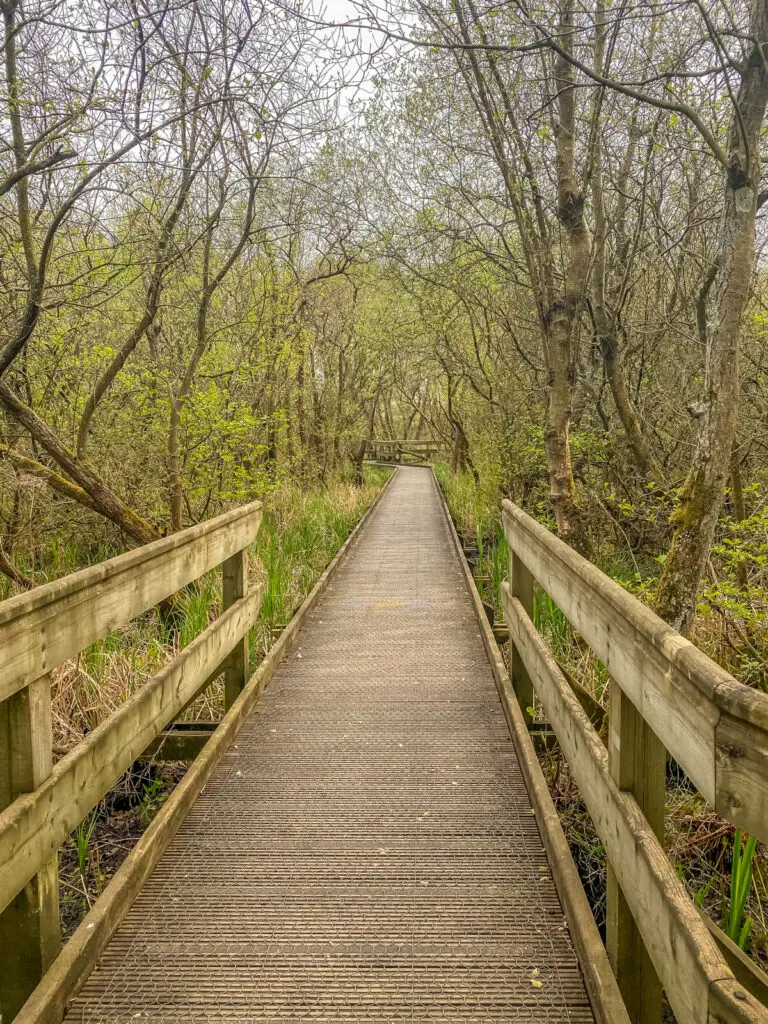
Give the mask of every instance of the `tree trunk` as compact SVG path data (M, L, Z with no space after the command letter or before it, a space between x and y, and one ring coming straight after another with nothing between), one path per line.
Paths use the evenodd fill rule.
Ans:
M364 481L363 472L363 463L368 442L372 441L374 432L376 413L379 396L379 389L377 388L370 405L367 421L367 428L366 435L358 447L355 459L355 465L354 482L356 487L362 487Z
M754 0L752 11L750 36L756 41L745 66L729 134L724 205L719 230L719 247L716 273L709 292L704 371L704 393L697 414L697 429L692 464L671 518L674 528L672 544L666 558L658 588L656 606L658 613L677 629L688 633L694 619L699 589L713 541L731 467L731 457L737 422L740 381L740 326L749 290L755 252L755 230L760 173L759 152L761 131L768 100L768 72L763 54L768 38L768 5L762 0Z
M183 502L184 494L179 447L179 442L181 411L180 404L176 396L171 396L168 437L167 444L167 466L169 485L169 508L171 528L173 532L183 529Z
M114 523L141 545L160 538L159 532L120 499L98 476L88 463L77 458L59 439L53 431L34 411L19 400L4 383L0 382L0 400L7 410L29 433L32 437L55 461L63 471L84 490L91 500L93 509Z
M576 357L580 324L586 301L586 292L593 240L584 215L584 198L578 186L575 169L575 84L573 67L565 55L558 55L555 62L556 103L558 115L555 134L558 208L556 216L566 231L568 246L565 261L565 278L560 297L555 300L545 316L545 351L548 373L548 387L545 429L545 442L550 488L550 499L556 519L558 535L577 550L585 551L586 543L583 519L577 501L572 465L569 433L572 416L572 395L576 380ZM568 0L563 0L560 15L561 40L565 53L570 53L573 43L573 11Z
M554 309L548 337L548 382L544 438L549 482L549 498L554 512L558 535L573 547L582 548L583 526L581 514L576 502L569 434L572 415L572 375L570 353L570 326L567 311L560 305Z
M626 435L628 444L637 468L647 482L661 485L665 474L659 463L653 456L643 433L637 409L628 389L619 353L617 340L613 332L607 330L602 334L598 328L598 342L603 359L605 371L619 419Z
M35 582L31 577L27 576L15 567L10 559L6 554L0 542L0 572L6 576L15 584L27 590L31 589L35 586Z
M452 473L471 471L475 484L479 483L479 475L470 454L469 443L464 427L458 418L453 418L452 423L452 430L453 440L451 462Z
M610 309L606 296L606 248L608 229L605 210L603 186L603 153L599 130L595 138L592 177L592 190L595 224L590 293L597 342L603 361L605 372L616 410L637 468L647 482L661 483L664 476L663 470L653 455L643 434L639 416L625 379L619 345L619 335L616 314ZM604 38L604 24L601 20L596 59L597 70L602 70ZM629 175L630 164L627 160L622 170L621 191L626 191L626 181ZM624 266L628 255L626 244L624 247ZM620 297L614 294L614 311ZM634 116L630 136L634 140Z
M306 471L307 465L308 445L307 428L305 410L305 353L303 340L299 344L298 363L296 377L296 413L299 447L299 466L302 473Z
M736 445L734 445L731 466L731 487L734 509L734 517L737 523L743 523L747 518L747 514L744 496L741 468L741 462ZM747 568L745 562L739 562L736 571L737 580L741 589L746 589L749 582Z
M196 320L196 345L190 360L184 371L177 392L171 396L168 439L167 444L171 530L176 531L183 529L184 487L180 446L182 415L192 387L198 367L208 347L208 316L213 295L233 266L235 261L244 248L250 234L253 219L256 185L253 181L250 188L247 212L239 240L217 273L212 278L210 265L213 242L213 236L226 202L226 191L222 189L218 203L208 218L207 229L203 246L202 273L202 285Z

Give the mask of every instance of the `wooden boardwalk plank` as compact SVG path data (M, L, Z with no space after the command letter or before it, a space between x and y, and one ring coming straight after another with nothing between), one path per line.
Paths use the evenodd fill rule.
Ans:
M398 1022L593 1022L593 1018L441 504L430 471L403 468L365 528L359 542L324 594L254 713L246 723L67 1014L67 1022L287 1022L331 1021L343 1024Z

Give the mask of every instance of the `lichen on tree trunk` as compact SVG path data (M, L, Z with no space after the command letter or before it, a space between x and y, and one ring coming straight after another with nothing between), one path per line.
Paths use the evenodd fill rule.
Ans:
M729 134L724 202L719 229L719 245L716 270L707 298L703 393L696 415L695 444L691 466L671 517L674 528L673 541L665 560L657 594L656 609L661 616L684 633L690 630L696 610L698 593L710 553L730 471L732 450L737 422L740 380L740 341L741 323L748 294L755 255L755 232L760 174L759 145L768 96L768 68L762 52L768 42L768 6L762 0L753 4L751 34L755 42L745 66Z

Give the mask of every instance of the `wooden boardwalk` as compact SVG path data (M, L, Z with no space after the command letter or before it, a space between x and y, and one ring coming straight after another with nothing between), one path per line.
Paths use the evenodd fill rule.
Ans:
M336 1022L340 1024L399 1021L584 1023L594 1020L475 619L473 607L430 470L401 469L302 630L301 634L125 919L65 1018L69 1022Z

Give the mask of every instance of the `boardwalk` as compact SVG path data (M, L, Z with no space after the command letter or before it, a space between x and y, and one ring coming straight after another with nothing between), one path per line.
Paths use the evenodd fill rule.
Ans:
M430 471L402 468L270 685L257 712L251 716L67 1014L67 1022L282 1022L523 1021L579 1024L593 1020L459 565Z

